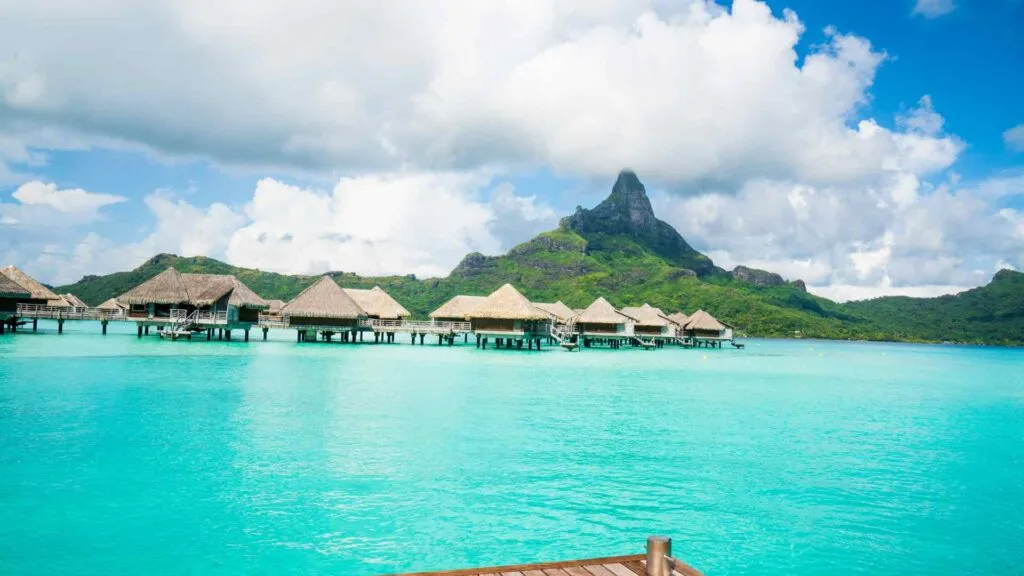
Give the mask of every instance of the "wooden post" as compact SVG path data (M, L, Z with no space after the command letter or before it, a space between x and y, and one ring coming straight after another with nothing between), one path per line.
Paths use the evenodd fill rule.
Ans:
M420 344L423 345L425 336L425 332L424 334L420 334Z
M106 320L102 320L101 322L102 334L105 335L107 334L108 321Z
M517 339L516 342L517 349L520 349L521 351L523 341L521 340L523 339Z
M262 333L263 341L266 341L268 337L268 333L269 329L268 327L263 327L262 329Z
M213 338L212 337L213 329L208 328L206 331L206 340L209 341Z
M647 576L672 576L673 568L671 558L671 538L660 536L650 536L647 541L646 568Z
M143 333L143 329L142 325L137 325L137 337L140 338L142 337Z
M297 342L301 342L302 340L302 331L297 331Z
M442 343L442 335L440 334L438 334L438 345L440 346Z
M144 333L145 335L149 335L149 327L147 324L144 328Z
M33 318L32 327L33 332L36 332L37 330L38 319L37 318Z
M232 330L229 329L225 330L225 339L226 341L230 341L231 339L231 331Z
M249 341L250 330L249 329L245 329L244 332L244 341L247 342Z

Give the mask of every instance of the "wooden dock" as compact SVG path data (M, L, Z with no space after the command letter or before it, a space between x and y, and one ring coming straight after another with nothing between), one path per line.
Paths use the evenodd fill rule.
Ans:
M467 569L400 574L391 576L703 576L701 572L689 565L671 556L671 540L663 537L651 537L648 541L647 554L630 555L555 562ZM647 569L649 560L653 569Z

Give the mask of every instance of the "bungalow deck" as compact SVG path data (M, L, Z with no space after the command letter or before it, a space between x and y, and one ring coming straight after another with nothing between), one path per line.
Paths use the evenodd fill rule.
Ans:
M402 574L391 576L703 576L701 572L689 565L671 556L671 539L664 538L648 543L647 555L630 555L555 562L429 572L421 572ZM662 563L648 571L648 557L654 565L655 558L663 558Z

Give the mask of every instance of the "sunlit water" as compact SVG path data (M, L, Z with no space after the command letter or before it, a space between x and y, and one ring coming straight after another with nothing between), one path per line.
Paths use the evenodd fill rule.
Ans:
M648 533L671 534L676 554L710 574L1021 574L1024 569L1024 350L751 339L746 350L480 351L468 346L295 344L294 333L278 332L270 342L166 342L154 337L137 340L130 326L117 326L104 338L95 324L69 324L61 337L46 323L39 332L0 336L0 574L363 574L523 562L639 552Z

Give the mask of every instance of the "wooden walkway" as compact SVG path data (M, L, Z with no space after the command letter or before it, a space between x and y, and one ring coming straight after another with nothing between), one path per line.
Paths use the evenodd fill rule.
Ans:
M647 555L630 555L546 563L441 571L409 573L391 576L671 576L704 576L698 570L671 556L671 540L660 537L653 537L649 540ZM647 571L647 556L654 558L662 558L664 563L660 564L661 570Z
M560 562L444 571L411 573L397 576L647 576L646 567L646 559L644 555L633 555ZM699 571L677 560L671 576L703 576Z

